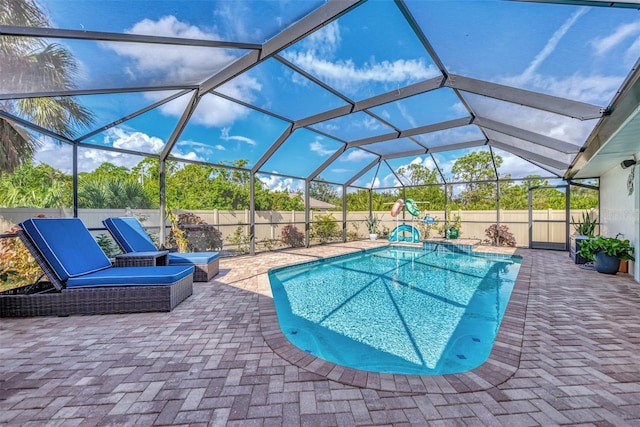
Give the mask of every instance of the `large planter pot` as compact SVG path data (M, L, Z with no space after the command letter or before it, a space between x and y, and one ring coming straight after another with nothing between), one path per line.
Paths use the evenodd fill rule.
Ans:
M620 266L620 260L618 257L612 256L607 255L604 251L599 251L595 256L595 267L598 272L608 274L616 274Z
M370 233L369 236L371 241L377 240L378 234L374 233Z
M589 239L589 237L584 235L570 235L570 258L577 264L584 264L590 260L580 255L580 249L581 243L585 240Z

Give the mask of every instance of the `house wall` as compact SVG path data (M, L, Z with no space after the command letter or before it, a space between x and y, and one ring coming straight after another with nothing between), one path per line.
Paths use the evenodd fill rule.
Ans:
M620 232L620 238L628 239L635 248L634 256L640 261L640 165L635 165L634 190L632 194L628 194L627 181L632 168L622 169L619 164L600 177L600 218L601 234L608 237L614 237ZM635 280L640 282L640 262L629 262L629 274L633 274ZM635 157L640 160L640 151Z

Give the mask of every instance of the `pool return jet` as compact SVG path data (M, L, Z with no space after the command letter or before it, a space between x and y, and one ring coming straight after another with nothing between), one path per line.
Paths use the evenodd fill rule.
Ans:
M420 212L416 202L411 199L398 199L393 205L390 213L392 217L396 218L396 226L390 234L389 239L390 242L409 242L416 243L420 242L420 235L418 230L413 225L413 220L419 216ZM411 215L411 225L405 224L399 224L399 214L402 212L403 208Z

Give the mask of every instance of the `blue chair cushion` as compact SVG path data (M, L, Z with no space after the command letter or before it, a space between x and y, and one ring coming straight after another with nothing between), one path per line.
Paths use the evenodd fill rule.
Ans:
M125 252L136 252L157 251L156 246L147 234L144 228L137 218L133 217L114 217L103 220L105 226Z
M24 231L31 239L52 267L59 279L63 282L70 278L84 275L112 267L111 262L94 239L90 232L79 218L32 218L19 224Z
M153 267L116 267L91 273L78 277L70 278L66 284L67 288L113 286L157 285L169 285L194 273L194 267L176 266L155 266Z
M219 252L192 252L190 253L169 253L169 265L184 265L203 264L207 264L219 257Z

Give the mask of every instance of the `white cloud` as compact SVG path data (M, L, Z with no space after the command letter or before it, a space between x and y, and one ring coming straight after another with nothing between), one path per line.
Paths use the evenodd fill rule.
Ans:
M333 123L326 122L322 122L314 125L317 128L326 132L327 133L331 134L336 131L340 129L340 128L337 124Z
M230 40L249 40L254 39L253 33L259 34L261 28L251 28L251 32L243 25L246 21L245 15L251 12L251 7L243 2L227 1L210 3L215 6L214 15L216 24L224 26L225 36L221 39Z
M252 146L256 146L257 145L256 141L250 138L242 136L237 135L233 136L229 135L229 128L223 128L221 131L221 139L225 141L237 141L243 143L245 143Z
M352 89L354 85L377 83L391 83L423 80L435 76L439 71L432 66L427 66L423 60L402 60L367 63L359 67L351 60L341 60L334 62L317 57L314 52L308 51L306 52L289 52L285 54L286 59L326 81L334 87L340 90Z
M119 127L114 127L109 129L105 132L104 141L106 145L118 148L127 149L156 154L162 150L165 144L165 143L162 139L137 131L131 132Z
M107 42L106 46L120 55L132 60L129 70L131 77L136 79L140 76L145 79L153 77L157 83L180 82L200 82L237 58L224 49L172 45ZM219 35L202 31L198 27L181 22L175 16L165 16L156 21L145 19L135 24L125 32L132 34L151 35L171 37L219 40Z
M183 159L195 161L201 161L203 160L199 155L194 152L189 152L182 154L184 153L176 152L174 150L174 155Z
M625 54L624 61L625 59L625 63L632 64L634 64L637 59L640 58L640 37L638 37L631 45Z
M531 84L538 90L558 96L601 105L606 104L617 90L620 84L620 78L616 76L588 75L573 74L573 75L560 79L550 76L536 75L531 77Z
M39 147L33 158L36 163L44 163L67 174L72 174L73 170L72 161L73 154L71 145L58 143L48 137L42 137L38 139Z
M264 183L267 188L272 191L286 191L293 192L304 191L304 181L290 178L286 178L272 175L260 175L259 177L260 181ZM272 171L273 173L277 173L277 171Z
M519 77L525 82L530 81L532 77L541 64L554 52L559 42L577 21L579 18L587 12L587 8L583 7L575 11L552 36L547 42L541 51L536 56L525 71Z
M520 75L504 77L501 82L505 84L528 88L557 96L589 103L605 105L609 102L619 87L620 81L620 76L592 75L586 75L578 73L561 78L540 74L538 70L543 62L554 52L558 44L576 22L587 12L587 8L580 8L562 24L528 66ZM599 39L595 39L591 41L595 54L601 56L620 45L626 40L633 37L637 38L625 53L625 61L634 64L640 54L640 22L635 22L617 27L610 36Z
M431 170L436 169L436 166L431 156L427 156L424 157L418 156L412 159L409 163L400 165L395 169L396 174L391 173L387 174L382 180L385 187L393 186L393 187L401 185L401 184L396 177L396 175L402 180L404 184L409 184L410 173L407 173L403 176L397 173L401 168L405 168L408 172L409 165L414 164L418 164L423 166Z
M321 156L328 156L334 153L336 150L331 149L324 146L321 141L322 137L316 137L316 139L309 144L310 149L311 151L316 153Z
M331 172L336 174L349 173L354 173L356 172L352 169L344 168L333 168L332 167Z
M141 161L143 157L96 149L79 148L78 153L78 172L90 172L94 170L102 164L108 162L118 166L133 167ZM61 145L48 138L42 140L42 145L34 157L35 161L40 163L44 163L67 174L73 174L72 159L72 147L66 144Z
M363 128L368 130L375 131L382 129L390 129L384 125L379 121L368 115L365 115L364 118L361 123ZM357 124L359 124L358 121Z
M397 103L397 107L401 115L409 124L410 128L414 128L418 126L418 125L414 118L407 109L407 108L402 105L401 103Z
M180 46L140 44L136 43L115 43L109 42L103 44L121 56L130 59L130 63L124 66L124 71L132 81L142 80L159 84L184 82L200 83L236 59L227 49ZM228 126L236 120L249 114L249 109L218 97L207 95L202 98L191 119L195 123L207 126ZM220 36L214 32L205 32L197 27L180 21L173 16L165 16L156 21L146 19L137 23L126 32L133 34L148 34L171 37L221 40ZM250 102L254 99L253 92L261 90L261 85L253 78L242 75L217 89L230 96ZM188 95L159 107L164 114L175 117L180 117L188 104L190 96ZM156 101L164 97L163 93L149 93L145 95L150 99Z
M461 102L457 102L450 106L450 110L461 116L468 116L469 112L465 106Z
M342 41L339 24L335 21L312 34L299 44L301 50L289 50L283 53L286 59L324 80L336 88L341 90L350 89L355 85L378 83L391 83L411 81L419 81L440 74L439 70L420 59L385 61L378 62L374 59L359 66L349 59L345 60L334 60L335 54L340 47Z
M185 152L189 153L192 152L198 154L199 158L205 160L214 155L216 151L226 151L226 148L223 146L218 144L213 146L209 144L191 140L181 140L177 142L173 151L175 156L186 157L178 153Z
M436 165L431 156L425 156L424 158L420 157L417 157L411 162L412 164L416 163L421 165L431 170L436 169Z
M328 57L332 57L338 49L342 41L340 29L337 21L334 21L313 33L302 41L301 46L308 51L315 52L316 56Z
M211 94L202 97L196 109L191 117L190 122L208 127L220 127L229 126L249 115L251 110L241 105ZM253 100L253 95L248 95L254 90L258 91L262 87L253 79L246 76L240 76L240 77L220 88L220 92L247 100ZM160 111L165 115L173 117L181 117L187 107L190 100L191 94L187 94L169 102L164 104L159 107ZM144 94L147 98L155 102L163 99L167 97L166 92L150 92Z
M629 38L636 38L636 43L640 42L640 21L619 26L615 31L606 37L599 39L595 39L590 42L593 47L596 55L602 56L621 44Z
M394 174L390 173L383 177L382 182L383 182L385 187L392 187L399 186L400 184L398 180L396 178Z
M365 184L365 187L372 189L375 188L380 188L381 186L381 182L379 178L377 177L375 177L372 183L371 181L370 181Z
M542 170L537 166L510 153L505 151L500 151L499 154L503 160L501 167L499 169L500 176L509 175L515 178L519 178L535 174L539 175L542 174L546 176L551 175L547 172Z
M372 161L374 158L376 156L361 149L353 148L348 150L347 156L341 156L339 159L344 162L351 162Z
M105 145L123 149L132 150L156 154L161 151L164 146L164 141L159 138L139 132L133 132L123 128L115 127L106 131L104 139ZM91 172L102 164L107 162L130 169L144 159L145 157L99 149L85 148L78 148L78 172ZM72 147L66 144L60 145L47 137L41 139L41 146L33 158L38 162L45 163L68 174L72 174ZM188 151L176 146L173 153L177 157L185 159L199 161L204 159L194 150Z

